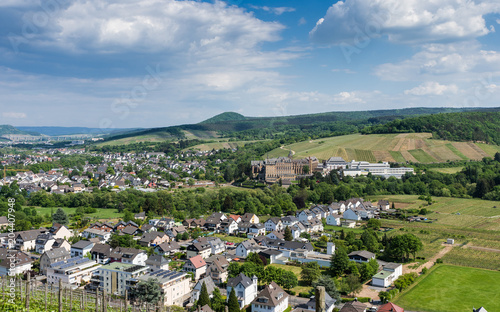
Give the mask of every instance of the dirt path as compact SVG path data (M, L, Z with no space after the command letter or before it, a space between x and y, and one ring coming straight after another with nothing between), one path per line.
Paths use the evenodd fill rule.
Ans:
M437 259L442 257L447 253L453 248L453 245L449 245L444 243L443 244L445 247L423 264L416 268L410 268L410 266L413 266L418 263L410 263L403 266L403 274L414 272L418 273L419 272L425 267L425 268L430 269L434 264Z
M462 247L464 248L468 248L483 251L493 252L500 253L500 250L498 249L489 248L485 247L473 246L469 244L466 245Z
M292 155L295 155L295 151L291 150L290 150L292 153ZM284 149L284 146L280 146L280 149Z

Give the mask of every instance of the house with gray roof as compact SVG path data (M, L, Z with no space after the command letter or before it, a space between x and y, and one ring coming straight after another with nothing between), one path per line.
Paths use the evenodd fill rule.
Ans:
M229 294L234 287L235 292L240 308L242 308L248 305L256 298L258 293L257 289L258 279L255 275L251 278L247 277L245 274L241 273L239 275L233 278L228 279L227 286L227 294ZM226 300L229 300L229 295L228 295Z
M71 246L71 257L81 256L85 256L88 253L90 253L94 245L94 243L89 241L83 240L81 240Z
M47 274L47 269L51 264L71 258L70 252L64 248L56 248L44 252L40 258L40 273L45 274L43 275Z

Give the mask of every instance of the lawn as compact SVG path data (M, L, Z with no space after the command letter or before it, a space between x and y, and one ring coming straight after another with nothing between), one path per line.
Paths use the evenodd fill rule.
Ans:
M489 311L500 311L500 272L472 268L446 265L440 265L431 271L411 289L397 298L394 303L402 307L406 310L426 312L469 312L474 307L478 308L482 306Z
M274 263L269 265L272 266L285 270L293 272L297 277L299 280L299 285L290 290L294 291L297 295L302 292L310 292L312 288L313 287L309 286L303 285L303 283L300 279L300 273L302 272L302 268L298 266L296 266L277 264ZM327 274L327 270L322 270L322 274Z
M85 214L85 216L93 218L102 219L116 219L121 218L123 217L123 213L118 213L117 209L107 209L97 208L97 212L95 213L89 214ZM41 207L36 207L37 212L42 215L49 214L53 212L57 211L57 207L53 208ZM63 207L62 209L69 215L75 213L76 209L77 208L71 208Z
M248 239L246 238L238 237L234 236L230 236L223 234L214 234L214 236L221 238L221 240L234 243L234 244L238 244Z

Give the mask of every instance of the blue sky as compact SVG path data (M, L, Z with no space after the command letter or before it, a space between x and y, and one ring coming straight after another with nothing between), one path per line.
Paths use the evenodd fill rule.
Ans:
M198 122L225 111L235 111L247 116L277 116L334 111L384 109L424 106L431 107L499 107L500 83L500 3L495 0L474 1L466 0L347 0L343 1L251 0L204 1L143 0L4 0L0 5L0 123L21 126L154 127Z

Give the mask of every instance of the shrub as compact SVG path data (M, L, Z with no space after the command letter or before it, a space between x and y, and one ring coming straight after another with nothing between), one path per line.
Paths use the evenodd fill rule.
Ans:
M443 262L444 261L440 258L439 257L436 261L436 264L442 264Z
M310 294L307 292L300 292L299 295L299 297L308 298L310 297Z
M424 269L423 267L421 273L424 274L426 274L428 270L425 266Z

